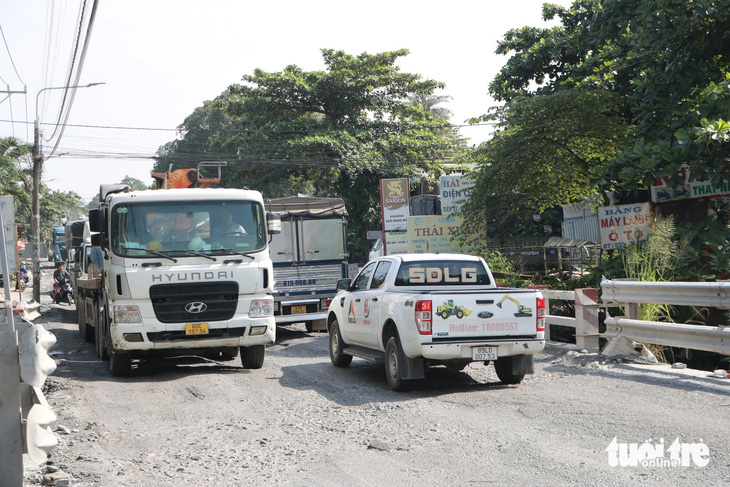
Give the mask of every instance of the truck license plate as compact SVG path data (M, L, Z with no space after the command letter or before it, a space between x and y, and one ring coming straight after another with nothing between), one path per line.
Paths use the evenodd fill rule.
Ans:
M208 323L195 323L191 324L185 324L185 335L204 335L209 333Z
M306 312L306 306L291 306L291 314L305 314Z
M473 347L472 352L473 360L478 361L497 360L498 356L498 347Z

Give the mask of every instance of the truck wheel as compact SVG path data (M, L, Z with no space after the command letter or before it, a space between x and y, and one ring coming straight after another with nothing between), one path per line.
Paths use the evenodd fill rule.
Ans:
M314 332L313 331L313 322L309 321L305 322L305 328L308 333Z
M352 356L343 353L344 343L341 336L337 320L334 320L330 326L329 337L329 352L332 364L337 367L348 367L352 361Z
M405 356L401 347L399 340L397 336L393 336L387 341L385 352L385 371L387 380L390 387L393 391L404 391L410 389L411 381L402 379L400 371L401 362Z
M240 347L242 366L247 369L259 369L263 366L265 353L265 345L253 345L255 346L244 347Z
M109 354L109 358L110 370L112 376L118 377L123 376L127 376L131 375L131 358L128 354L117 352L111 350Z
M514 374L512 371L513 361L513 357L503 357L495 361L494 364L497 375L502 383L510 385L519 384L524 378L526 374Z
M95 343L97 352L97 355L102 361L111 359L105 344L105 340L107 333L107 326L108 326L105 308L97 304L96 311L96 324L94 332Z

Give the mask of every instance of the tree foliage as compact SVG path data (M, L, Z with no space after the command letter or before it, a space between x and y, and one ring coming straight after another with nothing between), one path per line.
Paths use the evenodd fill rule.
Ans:
M325 69L321 71L305 71L295 65L289 65L279 72L266 72L260 69L243 76L243 83L232 85L213 101L207 102L187 118L181 128L181 138L159 149L158 170L166 170L169 162L178 167L190 167L192 161L225 160L229 163L222 184L233 187L245 186L262 191L268 198L302 192L324 196L344 197L350 216L351 229L355 228L359 236L354 249L358 260L365 260L365 232L379 220L378 199L378 180L389 177L438 177L442 171L441 164L464 145L454 130L443 131L444 121L431 112L411 103L410 98L430 96L444 85L436 81L421 79L420 75L401 72L396 64L398 59L408 54L407 50L353 56L340 51L326 49L322 51Z
M561 26L548 29L525 28L509 31L498 47L497 53L513 54L489 87L493 95L505 101L526 94L543 94L577 88L601 89L612 93L624 104L621 111L628 122L636 127L636 134L619 155L591 169L590 178L602 188L634 188L649 185L657 178L667 178L670 184L681 184L687 167L696 180L710 180L719 185L728 175L727 163L730 110L727 89L729 61L727 45L730 40L730 3L723 0L638 0L631 2L620 0L576 0L569 9L547 4L543 9L544 19L560 19Z
M617 155L632 132L619 112L620 105L612 94L603 91L572 89L539 96L516 96L484 119L497 121L497 129L492 139L479 146L473 155L477 168L475 172L476 183L470 202L462 211L469 222L481 222L486 214L488 233L493 237L519 236L536 233L532 214L544 214L539 225L554 223L544 218L551 214L550 209L594 195L596 190L589 180L589 171Z

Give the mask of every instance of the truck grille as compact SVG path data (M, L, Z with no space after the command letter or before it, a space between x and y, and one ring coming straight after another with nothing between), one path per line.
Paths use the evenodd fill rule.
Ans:
M237 282L204 282L193 284L173 284L155 285L150 287L150 297L156 317L161 323L211 322L231 319L235 313L238 301L239 286ZM196 306L197 310L204 307L203 311L196 313L187 312L185 307L193 303L203 303L203 306Z

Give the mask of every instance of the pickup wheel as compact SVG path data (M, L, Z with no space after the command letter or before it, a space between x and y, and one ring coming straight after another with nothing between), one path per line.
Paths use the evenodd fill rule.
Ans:
M503 357L495 361L494 364L497 375L502 383L509 385L519 384L524 378L526 374L514 374L512 371L513 357Z
M265 354L265 345L255 345L247 347L240 347L242 366L247 369L259 369L263 366Z
M405 356L397 336L393 336L387 341L385 352L385 371L387 380L390 387L393 391L407 391L410 387L411 381L403 379L400 372L401 361L404 360Z
M116 377L131 375L131 366L132 368L131 358L128 354L117 352L112 349L109 352L109 357L110 373Z
M352 356L343 353L344 343L341 336L337 320L334 320L330 326L329 335L329 352L332 364L337 367L348 367L352 361Z

